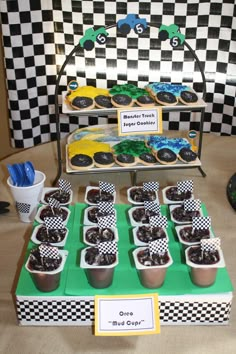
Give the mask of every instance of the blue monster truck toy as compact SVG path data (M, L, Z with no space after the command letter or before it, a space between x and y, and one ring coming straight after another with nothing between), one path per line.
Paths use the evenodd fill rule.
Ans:
M147 23L146 19L142 18L135 14L129 14L125 17L127 18L122 19L117 22L117 27L118 31L125 35L129 34L131 30L132 28L136 34L142 34L145 30L147 27Z

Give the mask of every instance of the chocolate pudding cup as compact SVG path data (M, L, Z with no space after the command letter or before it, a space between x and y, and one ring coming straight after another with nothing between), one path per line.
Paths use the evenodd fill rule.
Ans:
M81 256L80 267L85 269L85 272L89 283L92 287L101 289L106 288L112 285L114 274L115 267L118 265L118 255L113 255L113 262L109 264L99 264L99 259L98 262L91 263L93 262L88 263L86 259L86 253L90 251L88 250L94 249L94 247L87 247L81 251Z
M194 260L193 262L192 256L192 252L195 251L200 248L199 244L198 246L192 246L188 247L185 251L186 263L190 268L190 274L192 282L196 285L200 287L208 287L214 284L216 279L217 273L218 268L222 268L225 267L225 263L222 251L220 249L216 251L216 260L209 263L208 264L206 260L197 262Z
M133 256L136 268L138 271L141 284L146 288L159 288L163 285L168 267L173 263L173 262L172 258L168 250L166 257L165 255L165 264L157 265L145 265L141 263L139 259L140 253L147 251L147 247L143 246L145 247L140 247L136 248L133 252Z
M42 271L34 270L30 265L30 256L28 259L25 265L26 268L31 275L33 281L37 289L42 292L50 292L55 290L59 287L61 274L64 268L65 262L68 255L68 251L62 250L60 250L59 253L61 257L61 262L58 268L52 271Z

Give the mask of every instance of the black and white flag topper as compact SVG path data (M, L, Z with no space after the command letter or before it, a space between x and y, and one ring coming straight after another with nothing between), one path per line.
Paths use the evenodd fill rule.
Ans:
M168 224L167 217L162 215L153 215L155 216L150 216L149 219L150 226L155 227L159 227L166 228Z
M201 201L198 199L185 199L184 202L184 210L189 211L195 211L200 210L201 206Z
M112 194L113 193L115 192L115 185L111 183L100 181L99 182L99 189L102 191L104 191Z
M144 209L147 210L152 211L157 215L161 214L160 213L160 204L156 202L152 201L144 201Z
M54 198L49 198L49 204L52 209L54 208L59 209L60 209L60 202Z
M211 217L209 216L203 216L199 217L193 217L192 220L192 224L193 230L208 230L210 228L211 224Z
M151 181L149 182L144 182L143 185L143 190L146 191L158 191L159 189L159 183L154 181L153 182Z
M58 182L59 188L62 192L63 191L67 193L71 193L71 183L66 180L62 179L59 179Z
M163 239L159 239L149 242L149 249L150 255L157 254L161 255L166 253L168 250L168 240L165 238L161 238Z
M101 228L112 227L116 227L116 215L114 214L109 214L111 215L100 216L96 219L98 219L98 227Z
M185 181L181 181L177 182L177 190L179 193L184 192L189 192L187 191L193 192L193 180L183 180Z
M109 214L113 214L115 213L114 204L111 202L99 201L98 203L98 207L99 211L105 213Z
M48 230L53 229L63 229L64 227L63 220L61 216L56 216L52 217L45 217L44 220L45 225Z
M98 243L97 247L99 252L99 254L117 254L118 250L117 242L113 241L104 241L106 242L102 242Z
M44 258L59 259L60 257L59 251L57 247L42 243L42 244L39 245L38 250L39 248L40 257Z
M218 237L214 237L216 238L205 239L201 239L200 243L201 249L204 252L213 252L220 249L221 241Z

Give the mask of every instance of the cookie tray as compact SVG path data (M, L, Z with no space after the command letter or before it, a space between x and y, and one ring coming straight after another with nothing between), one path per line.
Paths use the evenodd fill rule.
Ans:
M123 172L136 171L150 170L163 169L167 169L188 168L195 168L201 166L201 162L198 157L195 162L191 163L182 163L181 161L177 161L175 164L171 165L166 165L158 163L149 166L143 165L140 163L136 164L135 166L131 166L123 167L116 164L109 168L104 167L104 168L93 167L89 169L85 170L76 170L72 169L69 165L68 153L67 148L68 150L68 145L66 145L66 172L70 174L85 174L89 172L97 173L112 172L120 172L125 171Z
M83 109L85 110L75 110L71 108L69 104L66 103L65 99L67 92L68 91L63 91L62 94L62 113L70 115L88 116L89 115L112 115L116 114L118 109L114 107L112 108L102 109L98 108L94 108L91 110ZM200 98L196 104L190 105L179 104L179 103L173 106L164 106L156 104L156 107L162 107L162 110L166 112L179 111L192 111L201 109L206 107L207 106L204 100ZM144 108L139 106L135 104L131 107L128 108L132 111L132 108Z

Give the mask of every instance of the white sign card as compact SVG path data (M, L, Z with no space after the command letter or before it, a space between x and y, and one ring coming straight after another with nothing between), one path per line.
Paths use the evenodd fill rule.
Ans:
M100 336L117 336L140 335L156 334L160 333L160 321L159 317L158 294L123 295L105 296L95 296L95 335Z
M151 107L153 108L143 109L139 108L130 110L124 109L120 109L117 111L118 125L118 136L127 135L150 134L160 134L163 132L162 125L162 107Z

